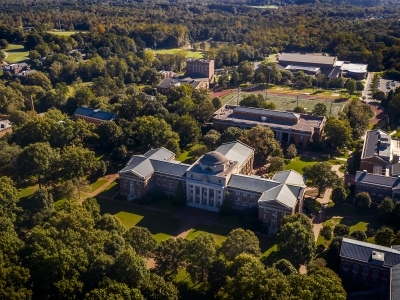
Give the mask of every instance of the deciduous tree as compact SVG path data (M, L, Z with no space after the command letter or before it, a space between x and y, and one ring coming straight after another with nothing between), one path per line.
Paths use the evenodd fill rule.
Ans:
M369 194L366 192L361 192L356 195L354 203L356 207L365 210L369 209L372 203L372 201Z
M125 232L123 236L125 240L135 251L138 254L145 257L151 257L153 254L157 246L157 240L153 236L151 232L147 228L135 226Z
M335 172L331 170L331 166L326 162L322 162L313 165L304 167L303 170L304 174L307 178L307 182L309 185L318 189L318 193L317 198L328 188L333 187L338 181L338 177Z
M227 260L233 261L239 254L245 253L257 257L261 255L261 249L260 251L259 241L256 235L252 231L239 228L231 231L228 235L226 240L222 244L219 252L224 255Z

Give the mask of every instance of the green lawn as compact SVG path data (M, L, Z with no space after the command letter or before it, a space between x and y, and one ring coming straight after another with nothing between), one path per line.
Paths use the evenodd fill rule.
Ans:
M201 147L203 145L199 144L195 144L193 145L189 145L187 148L183 149L180 155L176 157L176 160L182 162L182 163L186 163L190 164L195 162L194 161L198 158L195 156L194 157L192 152L191 154L192 151L197 149Z
M173 54L177 52L187 51L187 57L192 58L203 58L203 53L199 51L193 51L180 48L173 48L171 49L164 49L156 50L155 53L158 54Z
M28 59L29 51L25 51L24 47L23 45L13 44L9 44L9 45L5 50L6 53L7 51L8 57L7 55L6 61L10 63L16 63L21 62Z
M196 237L201 234L207 233L211 234L214 238L216 242L216 243L220 245L226 238L226 237L232 229L229 228L216 225L212 225L214 226L198 226L194 228L192 228L190 232L187 236L186 238L190 240L194 239Z
M258 236L258 238L260 242L260 246L262 254L263 257L267 257L271 255L274 252L278 250L277 243L275 239L267 237L262 236Z
M183 206L173 204L170 200L171 199L164 198L166 199L160 199L149 205L148 206L152 207L165 211L173 213L183 208L181 207Z
M305 166L312 165L316 164L318 162L310 158L297 156L296 158L292 159L290 163L286 165L286 170L294 170L300 173L300 174L304 174L302 170Z
M46 31L49 33L60 36L70 36L77 33L77 31Z
M340 216L344 217L335 217L329 218L323 222L323 226L332 226L333 228L338 224L342 224L346 225L350 227L350 233L355 232L353 231L360 230L365 232L369 229L377 230L383 225L377 219L377 211L371 210L366 213L362 212L357 209L357 210L352 209L352 206L342 205L343 212L348 211L346 217L346 214ZM317 245L323 244L327 247L330 241L326 241L322 236L318 236ZM368 242L374 243L374 239L369 237ZM358 214L357 217L353 214Z
M38 188L38 187L36 184L35 186L31 186L23 189L19 189L20 197L21 198L22 198L32 195Z
M98 179L97 181L91 184L90 183L91 192L93 192L102 186L106 183L107 183L107 179Z
M109 213L118 217L127 229L136 226L147 227L159 242L174 236L181 224L179 220L168 214L155 211L148 209L144 206L133 205L128 202L111 201L98 198L97 200L101 208L101 213Z
M66 203L67 199L63 199L56 201L54 204L54 208L56 208L56 209L65 203Z

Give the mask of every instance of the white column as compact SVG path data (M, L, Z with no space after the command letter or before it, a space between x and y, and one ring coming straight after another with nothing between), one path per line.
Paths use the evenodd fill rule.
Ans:
M206 189L207 191L207 206L211 205L210 204L210 193L208 188Z

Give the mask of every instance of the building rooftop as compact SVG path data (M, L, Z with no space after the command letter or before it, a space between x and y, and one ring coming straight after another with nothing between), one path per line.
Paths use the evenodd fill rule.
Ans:
M289 208L293 208L296 206L297 202L297 195L294 195L287 185L285 184L279 184L279 185L268 190L263 193L260 198L258 202L260 204L268 202L272 202L274 201L279 203L280 204Z
M131 158L127 164L119 173L131 173L136 175L142 178L146 178L154 172L158 172L178 176L184 176L186 172L190 165L184 164L177 161L172 160L175 156L175 154L168 150L164 148L158 148L149 151L142 155L135 155Z
M348 63L344 62L341 66L341 69L344 71L352 73L358 73L362 74L367 72L367 68L369 66L366 64L360 64Z
M351 239L347 238L343 238L342 244L340 252L340 257L345 258L351 259L366 263L376 264L380 264L386 267L392 267L396 265L400 264L400 251L391 248L369 243ZM380 263L380 259L373 259L373 255L377 252L383 255L383 261L384 262Z
M356 172L355 181L357 183L364 183L371 184L388 187L395 188L399 186L400 182L400 178L398 177L392 177L388 176L369 173L365 172L358 171Z
M164 78L158 85L159 88L168 88L172 86L179 86L182 84L189 84L193 86L195 89L201 82L205 81L209 81L208 80L207 78L197 78L195 79L188 77L184 78Z
M236 142L231 142L222 144L222 145L215 150L225 156L228 160L232 161L236 161L240 164L238 165L240 166L251 156L254 151L254 149L243 143L239 141L234 141Z
M385 132L381 130L371 130L366 133L361 159L369 157L378 156L388 162L390 161L391 157L391 136Z
M312 116L290 112L281 111L247 107L237 107L226 105L223 109L219 110L213 118L213 122L222 122L233 123L244 126L255 126L259 124L265 126L287 130L302 131L308 133L313 132L315 127L320 128L322 123L326 117ZM292 122L286 122L277 120L279 117L292 120ZM274 119L268 119L269 116L278 117Z
M117 117L117 115L112 113L106 112L99 109L88 108L84 107L78 107L75 112L75 114L101 120L106 121L111 121L116 119Z
M6 119L7 120L0 120L0 131L3 130L8 129L6 128L11 128L12 126L11 122L10 121Z
M286 53L282 53L279 58L279 61L293 62L293 64L300 64L300 63L304 64L311 63L322 64L331 65L333 66L337 58L332 56L315 55L311 54L298 54Z
M228 159L223 155L217 151L211 151L213 152L209 152L206 154L200 159L200 163L204 165L211 166L225 164L228 162Z
M318 73L320 70L320 68L318 67L307 66L293 65L289 65L284 69L289 70L301 70L311 72Z
M275 173L272 179L278 182L293 185L301 186L305 186L305 183L303 175L293 170L285 170L287 171L282 171Z
M240 174L233 174L230 179L229 183L228 184L228 188L235 188L242 189L250 191L263 193L264 192L270 189L279 185L281 184L278 181L270 180L259 177L248 176Z

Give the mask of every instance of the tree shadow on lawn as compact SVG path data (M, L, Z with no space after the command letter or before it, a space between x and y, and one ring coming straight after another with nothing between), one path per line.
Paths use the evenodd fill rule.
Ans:
M133 205L128 202L112 201L99 198L97 200L100 206L101 212L102 214L107 213L114 215L120 214L123 219L122 221L126 227L139 226L148 228L151 233L155 235L158 234L173 236L181 225L181 221L173 217L172 215L157 211L154 211L141 206Z

